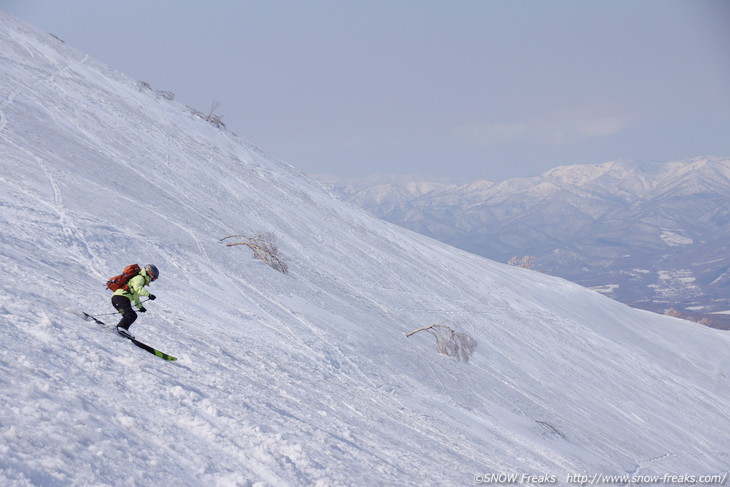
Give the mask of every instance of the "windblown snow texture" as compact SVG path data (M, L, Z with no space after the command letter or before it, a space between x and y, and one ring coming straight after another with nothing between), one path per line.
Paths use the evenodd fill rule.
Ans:
M675 319L637 311L565 281L486 260L387 224L335 199L311 180L140 84L38 30L0 12L0 322L3 345L0 351L0 485L372 485L473 485L476 474L511 472L557 475L588 472L701 474L728 471L729 335ZM104 282L133 262L156 264L162 275L150 288L158 297L132 327L136 336L180 358L167 364L80 317L82 312L113 313ZM415 328L449 319L479 342L469 364L438 355L429 334L404 335ZM225 247L218 239L231 234L251 234L274 231L290 274L284 275L251 258L246 247Z

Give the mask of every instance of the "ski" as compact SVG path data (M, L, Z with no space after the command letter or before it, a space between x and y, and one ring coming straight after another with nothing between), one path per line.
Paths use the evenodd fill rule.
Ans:
M140 348L167 361L175 361L178 359L171 355L162 352L140 341L136 340L136 338L127 337L117 334L121 337L129 340L135 345ZM112 326L87 313L83 312L84 319L88 321L92 321L92 320L98 324L108 328Z
M158 350L148 345L133 338L128 338L134 345L167 361L176 361L177 359L176 357L169 355Z

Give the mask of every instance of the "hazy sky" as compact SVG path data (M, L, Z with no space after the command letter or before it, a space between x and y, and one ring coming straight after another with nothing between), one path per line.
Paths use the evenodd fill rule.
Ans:
M730 156L730 0L358 0L157 1L153 0L0 0L2 9L63 39L69 44L158 89L175 92L177 100L206 113L215 99L229 129L266 151L304 171L357 177L379 172L490 179L534 175L557 165L602 162L622 158L644 161L668 161L702 155Z

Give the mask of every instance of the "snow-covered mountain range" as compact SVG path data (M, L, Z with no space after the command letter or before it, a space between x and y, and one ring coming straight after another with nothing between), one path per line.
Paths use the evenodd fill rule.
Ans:
M366 486L475 485L517 475L518 483L578 481L580 475L646 476L691 475L722 482L728 477L730 388L729 334L632 308L565 280L487 260L388 223L332 197L315 182L199 116L49 35L0 12L0 331L0 486L148 486ZM112 324L116 319L103 283L132 262L156 264L161 276L149 289L158 297L131 328L138 338L180 358L167 363L79 315L85 310ZM438 354L428 331L405 337L419 326L446 322L478 343L468 363ZM246 246L225 247L221 237L273 231L289 273L285 275L254 259Z
M375 177L361 181L345 181L325 177L321 179L330 190L384 219L477 254L504 262L515 256L536 256L535 268L589 286L630 305L659 312L672 308L692 314L703 313L713 324L722 325L723 315L707 315L730 311L730 158L699 157L692 160L647 164L626 161L558 167L536 177L509 180L501 182L479 181L467 184L452 184L415 178L385 179Z

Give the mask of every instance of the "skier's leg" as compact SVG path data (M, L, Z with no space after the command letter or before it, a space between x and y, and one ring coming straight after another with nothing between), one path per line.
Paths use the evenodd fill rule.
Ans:
M132 309L131 302L127 297L117 295L112 297L112 305L123 315L117 326L122 328L128 330L131 325L137 318L137 313Z

